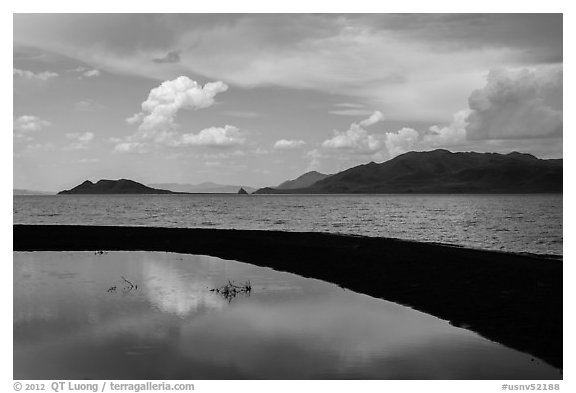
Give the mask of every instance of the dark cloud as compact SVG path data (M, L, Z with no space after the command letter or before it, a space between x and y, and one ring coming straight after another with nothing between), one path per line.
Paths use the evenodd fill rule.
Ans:
M373 29L386 31L427 43L441 50L485 48L497 48L518 49L521 60L536 63L558 63L563 61L563 14L371 14L347 16L353 24L362 21L369 24Z
M170 63L179 63L181 59L180 58L180 51L169 51L165 56L158 58L154 58L153 60L154 62L159 64Z
M225 30L236 31L240 27L257 37L259 42L263 40L281 45L296 45L304 41L337 36L346 27L383 31L390 35L425 42L439 50L451 50L484 47L518 49L523 59L536 63L562 62L562 56L563 14L344 14L340 15L300 14L41 14L15 14L14 19L14 32L15 42L26 36L25 27L32 25L36 29L56 29L59 35L69 41L84 45L88 43L111 48L121 53L151 49L166 49L185 33L193 31L202 32Z

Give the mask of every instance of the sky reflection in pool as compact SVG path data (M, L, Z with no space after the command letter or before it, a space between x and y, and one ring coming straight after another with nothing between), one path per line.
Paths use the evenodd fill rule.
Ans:
M14 252L14 379L364 379L560 379L559 371L529 356L491 342L469 331L451 326L447 322L402 306L345 290L328 283L270 269L212 257L154 252L109 252L98 256L93 252ZM224 285L230 280L240 283L250 280L253 288L251 295L240 294L230 302L210 289ZM122 277L138 286L131 290Z

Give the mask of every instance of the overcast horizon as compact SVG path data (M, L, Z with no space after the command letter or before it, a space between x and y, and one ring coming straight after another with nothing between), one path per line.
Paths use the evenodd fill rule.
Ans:
M325 15L309 14L170 14L14 14L14 66L13 188L54 191L70 188L86 180L127 178L144 183L203 183L239 184L257 187L275 185L313 169L328 174L371 161L382 162L408 151L443 148L452 151L507 152L520 151L542 158L562 158L563 124L562 80L563 76L562 14L415 14L403 15L381 14Z

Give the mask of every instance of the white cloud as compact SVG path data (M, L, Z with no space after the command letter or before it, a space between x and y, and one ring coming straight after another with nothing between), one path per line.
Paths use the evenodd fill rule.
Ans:
M89 78L93 77L97 77L100 76L101 72L100 71L96 69L91 69L93 70L88 70L82 73L83 76Z
M212 106L215 102L216 95L227 90L228 86L220 81L208 83L203 86L185 76L181 76L173 80L165 81L159 86L151 90L146 100L142 104L142 111L126 119L129 124L138 124L138 132L126 138L116 141L115 151L124 152L143 152L159 146L178 147L192 146L215 147L230 147L244 144L245 140L244 134L235 126L229 125L222 127L212 127L204 129L196 133L181 133L177 131L175 120L178 112L183 109L200 109Z
M54 72L46 71L35 73L31 71L14 68L13 71L13 75L19 77L29 80L47 81L48 80L59 76L59 74Z
M145 116L144 114L140 112L141 113L137 113L125 119L128 124L136 124L142 122Z
M468 110L463 110L455 113L452 120L449 124L442 126L436 125L432 126L426 131L421 133L411 128L403 128L393 133L385 133L385 144L388 156L393 157L414 150L425 151L440 148L448 148L461 145L466 142L466 127L467 123L466 119L470 111Z
M370 117L363 120L359 122L359 125L363 127L368 127L379 122L383 120L384 118L383 114L379 111L374 111L370 116Z
M302 140L290 140L283 139L276 141L273 147L274 149L279 150L293 150L298 149L302 147L306 144L306 142Z
M562 65L546 66L533 69L509 70L504 69L492 70L488 75L486 85L482 88L474 91L469 98L470 113L467 118L468 124L466 128L468 139L474 140L561 137L563 129L563 113L562 92L563 72Z
M208 83L202 86L195 81L185 76L181 76L173 80L169 80L164 82L159 86L151 90L147 99L142 104L142 111L128 118L127 121L131 124L140 123L139 129L145 133L171 129L174 125L175 118L179 110L184 109L196 109L207 108L214 104L216 95L227 90L228 86L224 83L220 81Z
M237 127L226 125L223 127L211 127L203 130L196 134L188 133L181 135L180 139L173 143L177 146L196 146L219 147L229 147L241 145L245 142L245 138L242 135Z
M435 125L423 132L418 131L412 128L405 127L393 132L388 132L380 134L370 134L365 128L383 120L384 116L378 111L374 112L371 116L357 123L353 123L347 131L343 132L335 131L335 135L322 143L322 149L309 151L308 155L311 160L310 168L318 168L321 159L334 158L341 160L350 160L360 163L367 159L382 161L413 150L418 150L422 151L461 145L466 142L466 119L470 110L461 110L454 115L451 123L443 126Z
M20 132L38 131L42 129L51 125L51 123L36 116L28 115L23 115L14 120L13 129Z
M370 134L365 130L361 128L358 124L354 123L348 130L344 132L334 131L334 136L330 139L326 140L322 143L322 147L330 149L347 150L362 154L371 154L381 149L381 141L375 136Z
M227 148L239 146L244 144L246 139L243 134L236 126L226 125L223 127L212 127L204 129L197 133L186 133L182 134L175 132L156 132L154 139L144 139L134 135L124 139L114 138L110 138L109 141L116 144L114 150L120 152L131 152L144 153L161 146L172 147L198 147Z
M419 133L413 129L409 128L403 128L394 133L386 133L385 138L385 145L389 156L392 157L402 154L411 150L416 146L419 137Z
M363 127L367 127L383 120L382 112L374 111L371 116L357 123L352 123L347 131L343 132L335 130L333 137L323 142L322 147L327 149L346 150L358 154L374 154L382 148L382 142L380 137L369 134Z
M422 143L425 146L432 148L440 147L445 148L464 143L466 140L466 134L467 118L470 112L469 110L461 110L454 115L451 123L443 127L436 125L430 127L427 133L424 134Z

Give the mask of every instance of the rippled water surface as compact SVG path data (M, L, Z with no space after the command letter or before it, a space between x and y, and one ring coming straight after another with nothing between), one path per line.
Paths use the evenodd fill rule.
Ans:
M557 379L562 377L559 371L536 359L487 340L469 331L451 326L447 322L402 306L345 290L328 283L238 262L203 256L148 252L110 252L99 255L92 252L14 252L13 367L15 379L268 379L316 378L333 379ZM230 280L237 284L250 280L253 289L250 295L241 294L228 300L209 289L226 284Z
M388 237L454 244L475 248L544 254L562 255L562 195L376 195L354 196L337 195L323 196L273 195L161 195L129 196L100 195L96 196L14 196L13 223L47 224L126 225L176 227L195 227L328 232Z

